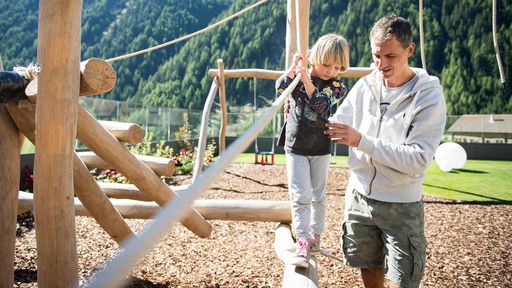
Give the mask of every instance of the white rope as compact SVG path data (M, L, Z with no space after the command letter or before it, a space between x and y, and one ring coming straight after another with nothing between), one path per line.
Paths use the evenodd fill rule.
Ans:
M137 261L146 255L151 249L155 245L167 235L170 229L187 211L186 207L190 207L195 199L213 183L217 178L221 176L238 155L246 150L259 132L264 128L277 113L286 99L296 87L300 79L300 75L297 76L287 89L283 92L251 127L241 136L234 141L222 155L220 159L213 164L185 191L177 198L167 204L155 215L154 219L139 235L128 240L119 254L107 264L105 268L97 274L96 278L91 283L90 287L103 287L108 288L121 286L129 273L137 263Z
M493 42L495 50L497 61L500 77L501 82L504 90L506 89L506 81L502 63L499 49L497 33L496 20L497 9L496 7L497 5L496 0L492 0L492 30Z
M268 1L269 0L260 0L260 1L249 6L232 15L221 20L207 27L197 31L181 37L149 48L126 54L121 56L115 57L105 60L107 62L112 62L131 57L156 50L179 42L208 31L250 10Z
M419 20L420 40L420 48L422 64L422 68L425 70L427 70L425 54L424 47L424 41L423 22L423 1L421 0L419 0Z

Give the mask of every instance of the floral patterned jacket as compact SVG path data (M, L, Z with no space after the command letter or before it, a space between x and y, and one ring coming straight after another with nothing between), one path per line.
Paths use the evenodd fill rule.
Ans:
M300 155L311 156L325 155L331 153L331 142L329 138L324 135L325 124L328 120L331 114L331 108L342 99L346 95L347 89L344 83L339 79L335 79L323 80L317 77L311 77L312 82L316 88L311 98L308 98L302 82L299 83L291 95L291 102L285 130L281 137L285 136L285 143L284 147L285 151ZM276 81L276 89L279 96L291 83L294 79L284 75Z

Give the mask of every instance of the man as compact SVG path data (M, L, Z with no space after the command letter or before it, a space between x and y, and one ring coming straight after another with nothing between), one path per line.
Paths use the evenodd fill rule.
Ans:
M384 17L376 22L370 33L371 48L375 67L372 73L360 79L350 91L346 99L330 119L325 132L333 142L349 146L349 166L351 171L345 198L345 217L343 225L342 246L346 264L360 268L365 287L384 287L384 279L388 279L389 287L418 287L423 276L426 254L426 240L424 234L424 211L422 199L422 181L443 135L446 115L445 99L438 78L428 75L425 70L412 68L407 64L415 49L410 24L406 19L393 15Z

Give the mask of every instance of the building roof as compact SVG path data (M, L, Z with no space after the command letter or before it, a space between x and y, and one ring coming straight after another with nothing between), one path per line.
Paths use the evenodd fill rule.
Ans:
M512 114L467 114L460 117L449 127L448 132L453 134L489 138L512 138Z

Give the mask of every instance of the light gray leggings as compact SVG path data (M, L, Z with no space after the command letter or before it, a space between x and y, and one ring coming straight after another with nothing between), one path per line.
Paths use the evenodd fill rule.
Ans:
M330 154L319 156L306 156L295 154L288 152L286 155L286 161L288 180L289 193L292 201L292 219L297 238L301 238L310 239L310 235L314 233L320 235L323 233L326 212L325 201L326 187L330 157Z

